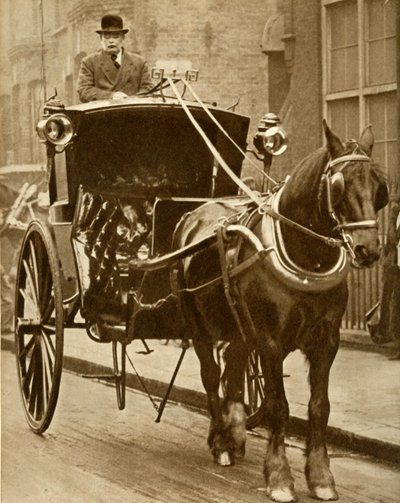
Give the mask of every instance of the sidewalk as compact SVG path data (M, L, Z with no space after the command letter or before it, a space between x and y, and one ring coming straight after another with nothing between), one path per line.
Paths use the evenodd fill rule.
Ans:
M339 351L332 368L330 382L330 394L331 410L328 434L328 442L338 446L347 448L391 462L400 463L400 361L389 361L386 355L375 352L349 347L347 340ZM143 344L137 340L128 346L128 354L140 376L142 376L146 386L153 396L163 396L170 380L181 352L173 340L167 346L160 341L147 341L153 352L147 356L136 352L144 350ZM83 330L65 330L64 363L66 369L82 374L103 373L112 367L111 344L99 344L91 341ZM284 373L289 375L285 380L286 393L290 408L290 417L289 432L293 434L304 435L306 431L307 408L309 393L307 377L307 365L301 353L296 352L289 355L284 364ZM171 400L202 409L206 409L206 398L200 379L199 364L193 348L188 348L170 397ZM143 390L142 386L128 360L127 363L127 386ZM14 344L12 339L2 337L2 349L12 349ZM127 407L129 407L129 396L127 396ZM169 414L167 408L163 414Z

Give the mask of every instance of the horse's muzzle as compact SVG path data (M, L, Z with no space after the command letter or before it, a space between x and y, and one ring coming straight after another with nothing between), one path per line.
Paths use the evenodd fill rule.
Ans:
M381 253L381 248L378 241L376 246L368 247L362 244L355 244L354 249L355 258L353 260L353 266L358 268L371 267L378 261Z

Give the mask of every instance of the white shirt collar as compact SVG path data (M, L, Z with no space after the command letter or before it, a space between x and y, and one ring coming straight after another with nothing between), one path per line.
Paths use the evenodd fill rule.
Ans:
M123 49L122 47L117 55L116 62L120 63L118 64L121 65L122 63L122 57L123 53Z

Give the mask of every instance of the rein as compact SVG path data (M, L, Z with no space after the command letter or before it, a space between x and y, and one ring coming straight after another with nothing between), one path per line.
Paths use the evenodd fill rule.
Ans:
M345 230L365 229L378 227L377 220L364 220L359 222L343 223L340 221L334 210L330 200L328 201L330 217L337 223L334 229L339 231L342 238L338 239L322 235L286 217L277 211L272 210L268 203L263 200L258 192L251 190L233 171L227 164L222 157L191 112L176 88L175 84L171 78L167 78L169 84L190 121L198 132L217 161L227 174L244 193L256 204L261 215L266 214L303 233L321 241L330 247L339 247L344 246L349 252L353 259L355 258L351 237L345 233ZM331 178L331 168L339 164L343 164L339 171L342 172L348 163L354 161L371 162L371 159L367 155L355 153L359 147L357 143L352 154L344 155L328 162L324 172L325 176ZM197 101L217 125L226 136L229 136L219 123L197 96L189 84L185 81L190 90ZM232 142L247 159L245 152L230 138Z
M338 239L322 235L286 217L280 213L271 209L269 202L264 202L259 208L258 210L262 215L267 214L273 218L291 227L325 243L328 247L341 247L344 243L342 239Z

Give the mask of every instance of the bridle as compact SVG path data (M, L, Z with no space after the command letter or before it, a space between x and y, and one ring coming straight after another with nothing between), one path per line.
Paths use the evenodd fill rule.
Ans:
M378 228L378 219L373 219L363 220L355 222L348 222L342 223L333 206L331 198L331 192L328 187L327 194L328 212L330 217L336 224L333 230L337 230L340 233L343 244L353 259L357 258L356 257L351 236L345 232L347 231ZM332 177L339 173L343 177L342 173L346 166L351 162L372 162L370 157L361 153L356 153L360 148L357 143L354 150L351 154L344 155L329 161L324 171L323 176L327 177L328 184L330 184ZM332 168L339 165L340 166L334 175L332 173Z
M356 255L354 251L352 237L345 231L351 231L353 230L378 228L378 221L375 219L364 220L356 222L349 222L345 223L341 221L334 208L329 187L332 181L332 177L339 173L343 179L342 170L351 162L357 161L360 162L372 162L370 157L362 153L356 153L360 148L357 143L355 148L351 154L347 154L328 161L321 178L325 179L328 187L327 194L328 212L330 217L336 224L334 228L340 235L339 239L322 235L286 217L279 212L272 209L268 201L264 201L258 208L259 213L263 214L267 214L292 228L296 229L313 238L323 242L328 246L333 247L339 247L344 246L349 253L354 262ZM332 168L341 164L341 166L333 175ZM285 184L279 188L284 191ZM342 182L344 186L344 180Z

